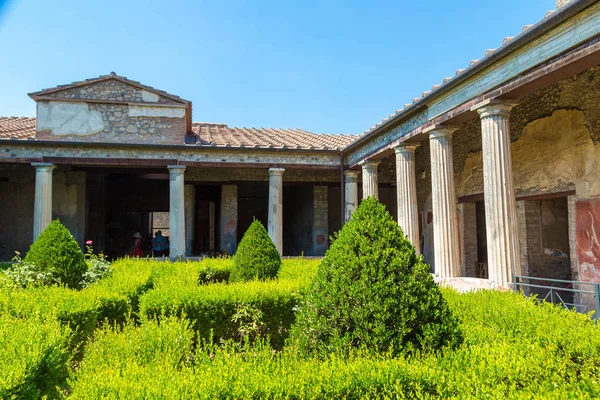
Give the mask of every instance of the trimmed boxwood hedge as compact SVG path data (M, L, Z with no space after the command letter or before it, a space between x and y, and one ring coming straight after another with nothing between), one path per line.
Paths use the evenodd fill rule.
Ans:
M193 346L192 333L185 320L165 319L159 324L152 320L146 321L139 327L129 327L122 333L107 328L90 344L80 370L73 373L70 383L74 399L93 398L193 398L197 399L230 398L242 399L269 398L321 399L326 398L511 398L598 398L600 394L600 334L598 326L586 316L563 310L551 305L538 305L532 300L510 292L483 292L460 294L445 288L443 295L459 320L466 339L458 348L407 357L392 357L389 353L380 355L354 351L344 356L332 355L323 358L303 357L294 346L278 353L263 343L240 345L236 344Z
M275 278L281 266L281 259L279 253L264 227L260 221L254 220L245 233L239 244L236 252L233 258L233 263L230 278L231 282L246 281L255 279L262 280Z

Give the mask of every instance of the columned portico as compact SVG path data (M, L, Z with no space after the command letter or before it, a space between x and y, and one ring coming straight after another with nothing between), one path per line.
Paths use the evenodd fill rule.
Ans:
M37 162L30 164L37 169L36 170L35 188L34 211L33 241L35 241L51 222L52 218L52 176L55 165L50 163Z
M520 272L520 260L518 240L518 230L516 212L516 198L513 184L511 150L511 144L509 128L509 114L513 104L505 102L492 100L474 106L472 110L477 110L481 118L485 211L487 235L488 265L489 279L493 281L500 286L506 287L508 283L512 281L512 274Z
M429 134L431 159L432 206L433 214L434 252L435 270L441 279L455 277L460 275L458 228L456 214L456 200L453 165L452 135L456 128L441 126L434 126L428 130Z
M182 257L186 254L185 227L185 213L184 190L184 173L187 167L179 165L168 166L169 171L170 189L170 211L169 218L170 240L170 247L169 254L172 259Z
M379 198L378 183L378 167L381 161L364 161L360 164L362 167L363 189L363 199L370 197Z
M397 194L398 222L404 233L415 247L417 255L420 254L420 242L418 224L418 212L415 167L415 151L419 144L413 143L403 143L394 148L396 156L396 182Z
M344 171L345 181L345 209L344 213L345 217L345 222L349 221L354 211L358 206L358 177L359 171L351 170Z
M283 253L283 211L282 207L283 191L283 172L286 170L282 168L269 168L269 191L268 214L268 232L270 237L274 243L280 255Z

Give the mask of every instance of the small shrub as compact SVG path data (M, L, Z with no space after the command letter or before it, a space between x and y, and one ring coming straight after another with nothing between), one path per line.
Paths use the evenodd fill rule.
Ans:
M103 253L97 254L93 252L92 242L88 241L86 244L86 251L84 258L87 265L87 271L83 274L80 286L85 288L91 284L98 281L103 278L108 276L112 273L111 264L106 258Z
M54 220L48 226L31 246L24 260L25 263L34 265L43 271L52 273L61 283L73 288L78 287L87 268L82 251L76 241L66 227L61 224L59 220Z
M26 262L20 257L20 253L17 251L10 268L5 271L3 275L3 282L2 286L11 286L15 285L21 288L43 286L50 286L60 283L60 281L52 271L47 271L40 267Z
M234 282L239 281L247 281L255 279L265 280L276 277L281 265L281 258L275 246L264 227L258 220L254 220L244 235L233 258L233 266L230 277L230 281Z
M415 249L382 204L372 197L364 200L338 234L319 267L317 274L308 293L301 303L296 324L292 331L292 336L298 343L301 350L306 353L319 352L323 353L338 352L346 353L354 348L366 348L376 352L391 351L395 354L417 350L431 350L459 343L460 335L457 322L429 273L429 267L415 253Z

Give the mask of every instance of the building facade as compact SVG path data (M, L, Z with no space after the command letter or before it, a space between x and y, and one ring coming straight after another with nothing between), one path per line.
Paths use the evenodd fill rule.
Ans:
M37 118L0 118L0 198L5 206L0 211L0 259L10 259L15 250L24 252L52 218L60 218L81 243L89 239L110 256L129 254L134 231L149 235L160 229L169 234L172 256L231 253L254 218L263 222L282 255L324 255L332 235L348 220L361 199L372 195L384 203L419 252L441 278L465 276L490 279L495 285L508 286L514 274L600 282L600 187L600 2L596 0L558 1L556 9L535 25L526 26L518 36L505 38L500 48L486 51L483 59L473 61L360 136L315 134L299 129L232 128L224 124L193 123L191 102L112 73L108 75L29 94L37 104Z

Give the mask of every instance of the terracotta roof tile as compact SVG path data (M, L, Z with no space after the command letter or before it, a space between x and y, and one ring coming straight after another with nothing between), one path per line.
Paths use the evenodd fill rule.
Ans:
M0 139L26 139L34 136L36 129L36 119L31 117L16 117L0 117Z
M231 147L268 148L277 148L331 150L341 149L348 145L359 137L354 135L328 134L316 134L299 129L250 128L231 128L224 124L204 123L193 123L193 131L196 145L205 146ZM31 117L0 117L0 139L26 139L34 137L36 130L36 119ZM183 144L185 138L181 138ZM190 142L186 139L185 144Z
M330 134L317 134L299 129L250 128L229 127L225 124L205 123L194 122L192 126L192 130L196 138L196 144L202 146L218 146L272 148L280 148L329 150L341 149L353 142L359 136L352 135Z

